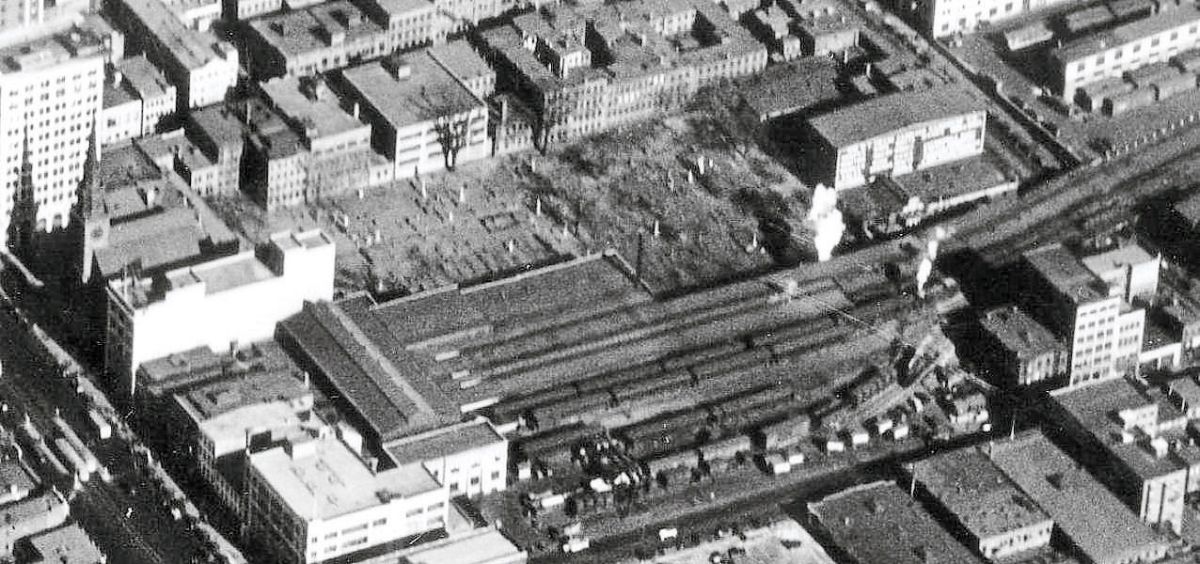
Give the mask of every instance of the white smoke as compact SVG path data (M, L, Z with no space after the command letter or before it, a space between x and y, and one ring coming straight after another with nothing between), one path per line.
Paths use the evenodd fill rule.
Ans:
M943 228L939 226L934 229L927 243L926 253L918 267L916 275L916 290L918 297L925 298L925 287L932 272L934 262L937 259L940 243L948 237L949 233Z
M839 244L844 233L845 227L841 213L837 208L837 193L835 189L819 184L814 189L810 208L807 220L813 234L812 242L820 262L829 260L835 247Z

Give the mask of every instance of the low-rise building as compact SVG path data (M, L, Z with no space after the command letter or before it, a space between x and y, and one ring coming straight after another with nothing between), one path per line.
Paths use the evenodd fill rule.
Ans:
M431 473L433 477L446 487L450 496L468 495L474 497L506 489L508 464L508 443L488 421L480 418L473 421L450 425L387 443L385 449L397 465L419 463Z
M980 352L1004 378L1005 383L1010 386L1023 386L1056 381L1067 373L1069 358L1067 348L1053 333L1015 306L1006 306L987 311L980 320L983 331Z
M1082 258L1083 264L1105 283L1110 288L1110 292L1115 293L1125 302L1153 303L1157 294L1159 277L1161 266L1161 256L1152 255L1137 244L1131 243L1116 249Z
M428 0L362 0L359 4L364 13L379 25L386 30L389 40L389 51L401 50L432 43L437 44L443 41L450 25L448 14L440 10L437 4Z
M385 544L443 528L446 523L449 499L445 490L421 464L386 467L342 441L326 428L291 436L283 446L249 455L247 466L244 531L246 539L264 547L274 555L275 561L287 564L311 564L343 557Z
M1059 94L1073 101L1079 88L1107 78L1120 77L1125 73L1154 63L1165 62L1181 52L1200 46L1200 10L1188 4L1177 10L1168 10L1072 41L1052 52L1056 82L1053 86Z
M1073 554L1083 561L1098 564L1126 564L1156 561L1165 555L1169 547L1168 539L1154 531L1110 493L1083 468L1041 434L1020 435L1015 440L994 442L989 453L991 461L1044 510L1054 522L1056 529L1071 545Z
M394 49L387 29L365 15L361 9L346 0L336 0L300 9L256 18L248 23L244 39L247 51L253 53L249 65L252 76L257 80L283 76L305 76L353 65L386 55Z
M986 113L981 103L965 90L952 86L886 95L812 118L808 122L815 135L817 180L840 190L869 184L875 176L886 175L897 176L982 154L986 129Z
M241 121L226 105L216 105L190 113L186 129L190 140L199 148L205 159L217 166L217 174L210 190L197 190L203 195L231 195L237 193L241 185L242 161L244 151L245 135Z
M85 531L75 523L30 537L27 541L28 548L24 552L22 561L31 564L107 564L107 559L103 552L99 549Z
M0 508L0 522L5 523L0 529L0 557L11 558L20 540L60 526L64 523L69 515L70 509L68 502L55 489L37 496L28 498Z
M976 544L975 549L987 559L999 559L1024 551L1046 546L1050 543L1054 522L1038 505L995 466L982 449L966 448L939 454L913 464L909 470L912 476L937 503L953 516Z
M1065 2L1070 0L1034 0L1026 2L1015 2L1007 0L921 0L915 4L918 18L927 30L940 37L961 33L970 33L989 24L1001 22L1028 12L1035 11Z
M832 555L843 554L859 564L919 564L929 562L979 563L984 562L945 531L922 506L893 482L877 482L845 490L808 505L808 512L815 525L824 531L826 538L834 544L826 547Z
M333 292L334 245L331 239L319 231L276 234L263 249L261 258L250 251L148 276L133 270L108 282L108 309L104 360L106 371L124 393L131 394L136 388L135 373L141 362L202 346L222 350L233 344L269 339L274 333L276 323L300 310L305 301L331 300Z
M1167 397L1152 390L1143 390L1129 380L1119 378L1090 384L1071 390L1060 390L1051 394L1052 404L1058 411L1056 419L1074 441L1081 445L1094 472L1112 488L1117 495L1147 523L1161 524L1179 532L1182 526L1185 494L1200 487L1200 449L1187 441L1188 415L1177 408Z
M121 140L139 137L153 133L164 118L174 113L177 99L176 88L142 55L121 60L110 71L104 90L104 105L98 125L98 137L101 145L107 145Z
M394 166L394 178L404 178L440 170L457 164L490 156L491 150L487 135L488 108L485 103L434 59L429 52L419 52L402 56L392 56L383 61L345 70L343 74L349 98L360 105L363 115L373 128L373 144Z
M120 0L111 4L116 21L121 23L132 43L144 50L148 59L158 67L175 87L177 92L177 109L182 113L190 109L216 104L224 99L228 91L236 85L239 65L238 52L234 45L220 39L211 31L201 31L189 27L160 0Z
M525 564L528 560L528 554L516 546L499 531L492 528L480 528L462 534L452 535L445 539L422 544L416 547L406 547L395 552L362 561L358 564L392 564L398 561L407 564L442 564L446 563L465 564Z

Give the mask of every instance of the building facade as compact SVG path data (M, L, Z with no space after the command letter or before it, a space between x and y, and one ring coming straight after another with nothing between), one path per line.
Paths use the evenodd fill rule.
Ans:
M275 235L264 249L261 260L249 251L166 272L152 278L144 278L136 271L108 282L107 335L104 354L106 371L121 390L131 394L136 387L134 375L141 362L202 346L222 351L235 344L272 338L277 322L299 311L305 301L330 300L333 294L334 244L325 234L315 231Z
M1056 381L1068 372L1069 355L1067 349L1054 334L1016 307L1010 306L986 311L980 321L983 330L981 344L983 355L1003 377L1006 384L1015 387Z
M840 190L868 184L878 175L897 176L982 154L986 129L986 111L966 91L950 86L881 96L862 103L813 118L809 123L815 135L819 181Z
M13 233L12 223L16 223L20 233L44 232L67 226L85 170L97 118L101 111L104 79L105 46L101 37L81 31L59 34L0 50L0 210L0 244L4 244Z
M1192 4L1177 10L1168 10L1120 26L1112 30L1099 32L1064 45L1052 52L1057 82L1054 86L1059 94L1071 102L1080 88L1108 78L1119 78L1125 73L1154 63L1165 62L1175 55L1200 45L1200 12Z
M915 10L919 19L927 30L939 37L962 33L972 33L982 26L1003 21L1031 11L1036 11L1072 0L922 0L917 2Z

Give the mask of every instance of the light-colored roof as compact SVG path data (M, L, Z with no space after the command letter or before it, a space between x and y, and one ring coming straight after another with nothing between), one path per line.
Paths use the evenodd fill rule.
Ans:
M849 489L808 505L809 510L829 533L834 543L860 564L925 564L929 562L943 562L960 564L981 563L982 561L941 527L923 507L892 482L877 482Z
M1029 251L1024 254L1025 259L1048 282L1062 294L1077 303L1092 301L1106 296L1106 292L1101 291L1102 283L1095 274L1085 267L1077 257L1060 244L1056 243Z
M525 553L495 529L489 529L485 532L472 534L464 538L451 538L427 548L404 554L404 564L492 564L502 562L525 562Z
M984 106L963 88L956 86L943 86L937 88L884 95L813 118L809 123L825 140L835 147L842 147L884 135L908 127L928 122L957 117L983 110Z
M1200 20L1200 11L1191 5L1184 5L1175 10L1168 10L1122 25L1111 30L1099 32L1073 41L1053 51L1051 55L1064 65L1108 50L1114 49L1150 36L1175 29L1186 28Z
M187 69L192 70L202 67L214 59L235 53L232 44L220 41L214 33L197 31L187 27L164 3L158 0L121 0L127 9L153 33L155 39L166 48L177 63Z
M325 36L330 33L345 33L342 45L354 43L365 37L383 36L386 30L378 24L365 16L358 7L345 0L335 0L293 11L288 11L256 18L250 22L251 29L265 41L285 56L291 56L331 47Z
M201 282L205 284L205 293L209 295L264 281L277 275L256 257L254 251L246 251L233 256L215 259L195 266L186 267L166 272L165 276L174 290Z
M464 80L470 80L479 76L494 75L494 71L470 45L466 40L457 40L430 47L428 51L431 57L439 63L452 75Z
M382 504L392 497L410 497L442 488L420 464L402 466L372 474L365 462L333 435L314 440L313 452L293 457L285 446L250 455L250 465L289 507L297 515L307 519L329 519L349 514Z
M71 524L29 538L29 543L42 558L41 562L49 564L97 564L104 561L104 555L82 528L75 524Z
M484 104L432 59L428 52L419 52L404 55L401 61L409 67L411 75L398 79L384 66L399 64L397 60L363 65L343 71L344 79L363 99L366 104L372 107L393 126L397 128L467 112Z
M1154 532L1127 507L1093 478L1089 473L1039 433L1008 441L995 442L992 447L992 460L1002 470L1052 518L1058 528L1087 559L1096 562L1134 561L1145 552L1166 551L1167 540Z
M1152 255L1137 244L1130 244L1102 253L1082 258L1083 265L1096 275L1101 277L1115 269L1150 263L1156 261L1156 257Z
M273 401L265 403L246 405L221 413L201 422L199 426L200 432L218 446L234 441L245 441L248 431L270 430L292 427L299 428L303 421L293 406L283 401ZM177 401L184 401L181 397L177 395Z
M1032 526L1049 522L1050 518L1037 504L1020 490L1005 474L995 467L986 454L977 448L966 448L943 453L915 463L912 471L917 480L974 535L982 540Z
M170 84L160 70L156 67L143 55L129 57L117 62L115 66L123 75L125 80L131 87L143 100L165 95L174 90L174 86Z
M260 83L260 87L271 101L285 117L304 128L305 135L315 138L337 135L356 129L369 127L341 109L335 96L330 93L322 96L310 97L301 91L301 77L283 77Z
M398 465L437 459L479 448L508 444L506 440L485 419L442 427L417 435L403 438L388 444L385 448Z

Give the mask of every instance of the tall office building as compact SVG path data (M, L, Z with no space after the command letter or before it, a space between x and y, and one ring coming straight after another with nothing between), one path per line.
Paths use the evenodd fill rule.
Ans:
M8 238L16 232L47 231L66 225L84 172L97 113L100 109L104 74L105 40L97 34L78 28L0 49L0 244L11 244Z
M45 9L44 0L0 0L0 30L14 29L28 25L40 24L43 20Z

